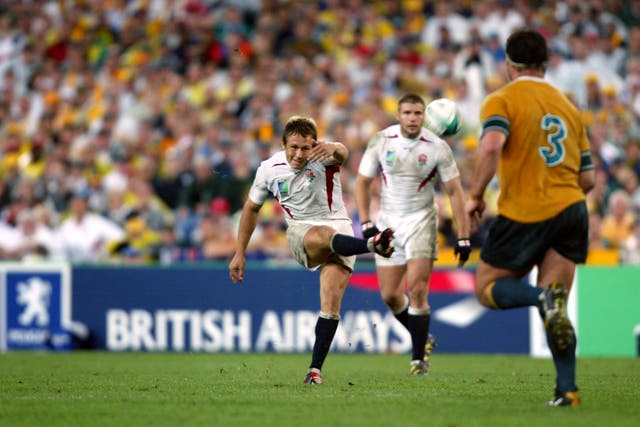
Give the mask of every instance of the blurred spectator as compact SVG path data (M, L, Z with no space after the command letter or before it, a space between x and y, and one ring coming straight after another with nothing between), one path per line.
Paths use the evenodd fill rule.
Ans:
M145 219L138 211L134 210L127 215L124 226L126 234L123 239L118 242L111 248L111 252L117 259L126 263L137 264L143 264L158 261L159 257L160 235L155 231L147 227Z
M247 259L261 260L270 259L283 260L291 257L290 249L286 239L286 221L284 217L284 211L274 199L268 199L263 205L261 210L258 224L247 248Z
M493 57L487 52L482 49L483 43L478 35L474 35L466 45L454 56L452 74L454 78L465 81L468 89L468 95L472 102L481 103L485 96L484 83L489 76L493 75L496 71L496 67Z
M261 221L258 225L256 238L252 239L247 249L247 259L252 260L265 260L267 259L282 260L288 259L292 257L286 238L285 230L280 222L273 220L268 221Z
M490 32L486 37L486 42L483 46L483 50L490 55L495 65L496 64L503 63L506 58L506 52L497 32Z
M615 179L620 183L621 187L629 197L629 208L635 215L640 215L640 189L638 176L634 173L632 169L625 165L621 165L616 171Z
M214 170L212 164L207 158L200 156L196 156L193 161L194 180L183 188L179 195L179 201L178 205L180 210L187 210L192 213L199 214L204 214L208 208L212 200L217 197L227 197L227 191L226 181L222 179L218 172Z
M38 211L38 209L27 209L20 212L18 216L18 226L17 231L19 258L24 261L43 260L58 260L63 259L60 246L54 230L48 226L42 217L43 213Z
M173 227L167 227L159 231L159 241L157 247L157 254L158 262L163 265L168 265L185 260L185 250L178 245L175 235Z
M233 174L227 181L227 196L226 198L229 203L229 212L233 214L241 210L247 196L250 187L253 181L255 171L251 166L247 157L237 152L232 158L232 166Z
M14 227L4 221L0 221L0 256L5 260L15 260L19 259L21 252L21 238L20 233L17 228Z
M236 240L232 231L230 222L224 214L217 215L217 210L213 209L211 214L205 214L199 224L194 237L194 241L197 242L199 256L198 260L222 260L229 259L235 251Z
M606 171L600 167L596 167L595 172L595 182L594 187L586 196L587 207L590 213L595 213L599 216L603 216L607 210L608 190L608 176Z
M454 81L455 88L455 92L451 97L457 104L462 117L462 127L461 131L462 135L477 135L481 125L479 116L480 104L477 100L473 98L468 89L468 85L466 79L461 78ZM483 82L483 92L484 90L484 80Z
M174 216L173 212L158 196L154 194L152 186L150 182L142 179L135 179L130 184L131 190L130 192L131 196L130 207L134 210L144 219L146 226L155 231L159 231L174 225Z
M452 37L452 41L456 46L460 46L468 42L469 22L463 16L456 12L454 7L454 3L447 1L436 1L434 5L434 15L427 18L422 34L422 41L428 46L434 49L438 49L442 47L444 41L441 36L441 30L445 30Z
M628 238L624 242L621 253L621 261L626 264L636 265L636 266L640 265L640 218L635 218L633 225L632 232Z
M499 0L494 2L477 2L480 3L486 3L493 6L489 10L487 16L483 19L478 21L480 33L483 37L489 37L490 34L497 34L501 45L505 46L508 37L514 29L521 27L525 24L522 16L517 7L514 7L514 2L510 0Z
M609 198L608 207L608 212L603 218L601 226L601 236L607 247L618 249L623 248L626 240L632 235L635 217L630 208L629 197L624 190L615 190Z
M210 162L207 158L196 155L193 161L193 165L194 179L183 188L179 195L178 205L176 219L176 228L178 240L183 244L190 245L193 243L190 239L193 232L198 228L198 224L201 219L209 210L209 206L214 199L218 197L225 198L227 195L227 183L213 168Z
M594 211L589 214L589 251L592 252L596 250L609 249L609 245L602 236L602 219L600 215Z
M155 192L164 202L170 209L174 210L178 207L181 195L185 190L194 180L193 172L188 168L188 158L184 155L176 148L172 148L167 151L164 159L164 163L152 181Z
M626 163L632 170L639 179L640 177L640 138L635 136L631 136L625 145L625 159Z
M631 27L635 27L640 28L640 2L636 0L631 0L623 2L621 8L620 13L620 17L622 21L626 24Z
M588 73L585 77L586 99L585 103L584 108L596 114L603 106L601 89L599 79L597 73Z
M125 231L114 222L103 217L98 214L89 211L89 200L90 194L87 189L78 189L72 195L68 217L62 221L56 235L66 260L77 263L104 261L108 259L110 246L125 239Z

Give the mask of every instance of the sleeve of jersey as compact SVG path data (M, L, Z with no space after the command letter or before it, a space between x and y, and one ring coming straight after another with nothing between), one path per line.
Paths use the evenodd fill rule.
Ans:
M497 96L490 96L486 98L486 99L481 108L480 115L482 126L481 138L488 131L496 130L504 133L508 136L510 132L510 123L507 117L506 110L507 112L506 105L503 99Z
M594 169L594 165L591 154L589 142L586 131L583 127L582 133L579 144L581 152L580 171L584 171Z
M379 173L379 169L378 148L381 143L382 139L382 135L378 132L369 142L361 160L358 170L358 173L369 178L373 178Z
M446 142L441 145L443 146L442 153L443 153L442 160L438 165L438 173L442 182L446 182L459 176L459 171L452 151L449 145Z
M254 180L249 192L248 197L250 200L259 205L263 204L268 194L268 189L264 174L264 170L261 165L257 170Z

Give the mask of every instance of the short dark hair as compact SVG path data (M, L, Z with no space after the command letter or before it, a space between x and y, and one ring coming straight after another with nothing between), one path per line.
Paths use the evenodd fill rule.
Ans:
M282 137L283 144L286 145L289 135L298 135L304 137L311 136L313 140L317 140L317 126L315 121L311 117L297 116L292 116L286 121Z
M506 53L508 62L515 67L526 69L538 69L545 70L549 57L549 50L545 38L538 32L531 29L525 28L513 32L509 37L506 44Z
M426 104L424 100L421 96L414 93L408 93L404 95L398 100L398 108L399 110L401 104L406 103L417 104L421 104L426 107Z

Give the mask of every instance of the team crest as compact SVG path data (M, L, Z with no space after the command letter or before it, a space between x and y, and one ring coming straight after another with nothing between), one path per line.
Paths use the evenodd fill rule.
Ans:
M313 181L316 177L312 170L310 169L306 172L305 176L308 182L313 182Z
M427 156L423 153L418 156L418 162L420 166L424 166L426 164L427 160Z
M396 159L396 152L393 150L388 150L386 153L386 163L388 166L392 166L394 163Z
M288 194L289 190L288 185L288 181L286 180L277 180L277 184L278 190L281 195L285 195Z

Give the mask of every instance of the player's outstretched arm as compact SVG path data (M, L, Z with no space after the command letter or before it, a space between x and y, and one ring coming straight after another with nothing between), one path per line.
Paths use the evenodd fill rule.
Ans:
M355 194L358 213L361 223L363 223L371 220L370 215L370 209L371 197L370 190L373 179L358 173L356 177L355 188Z
M233 283L242 282L244 278L244 272L246 261L246 250L251 236L256 227L258 216L261 206L248 199L243 206L238 231L236 251L229 265L230 277Z
M502 149L506 141L506 136L503 132L494 130L489 130L481 137L479 153L476 162L476 166L471 183L469 191L469 199L466 204L465 210L472 222L472 227L477 228L477 222L483 212L486 205L483 199L484 192L488 184L496 173Z
M468 259L471 252L471 247L469 238L470 234L470 222L465 210L465 197L460 178L455 178L443 183L443 185L449 197L454 218L458 237L454 252L458 259L458 267L462 267Z

